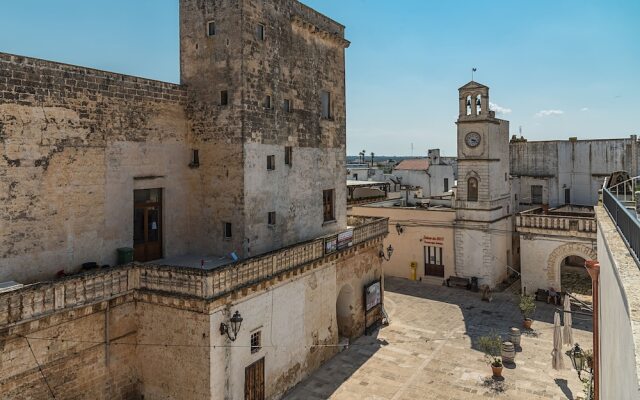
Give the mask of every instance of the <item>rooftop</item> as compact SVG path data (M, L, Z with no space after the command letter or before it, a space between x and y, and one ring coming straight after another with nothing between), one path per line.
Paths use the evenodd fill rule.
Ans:
M422 170L426 171L429 167L429 160L426 158L419 159L410 159L404 160L394 167L394 170Z

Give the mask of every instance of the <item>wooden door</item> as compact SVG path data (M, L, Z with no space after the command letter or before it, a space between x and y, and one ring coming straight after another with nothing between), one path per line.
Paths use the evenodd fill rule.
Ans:
M438 247L424 246L425 266L425 275L428 276L440 277L444 277L443 251L442 247Z
M245 368L245 400L264 400L265 396L264 373L264 357Z
M162 258L162 220L161 189L134 190L134 260L142 262L154 260Z

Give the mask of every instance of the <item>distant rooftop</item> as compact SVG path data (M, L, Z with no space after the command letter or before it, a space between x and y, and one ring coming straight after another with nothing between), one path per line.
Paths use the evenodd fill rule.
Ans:
M401 161L393 170L421 170L426 171L429 167L429 161L426 157L421 159L409 159Z

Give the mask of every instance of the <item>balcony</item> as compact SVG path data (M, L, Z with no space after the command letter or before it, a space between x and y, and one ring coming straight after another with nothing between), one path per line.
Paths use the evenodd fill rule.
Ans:
M63 278L57 281L38 283L0 294L0 326L22 322L64 309L96 303L140 291L179 296L185 299L211 301L241 289L276 278L280 279L285 274L318 262L322 262L360 244L377 239L381 239L388 234L388 218L348 217L349 228L343 232L314 239L213 269L206 269L137 263L88 272Z
M593 207L567 205L546 211L542 208L538 208L522 212L516 215L516 225L517 231L523 233L548 234L595 239L597 230L597 226Z

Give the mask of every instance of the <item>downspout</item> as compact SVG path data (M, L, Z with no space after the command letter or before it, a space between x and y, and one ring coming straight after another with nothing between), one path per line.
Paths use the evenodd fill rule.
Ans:
M594 395L593 400L599 400L599 374L600 366L599 343L600 343L599 336L599 279L600 265L597 260L586 260L585 266L592 280L593 306L593 369L594 373L593 377L594 381L593 393Z

